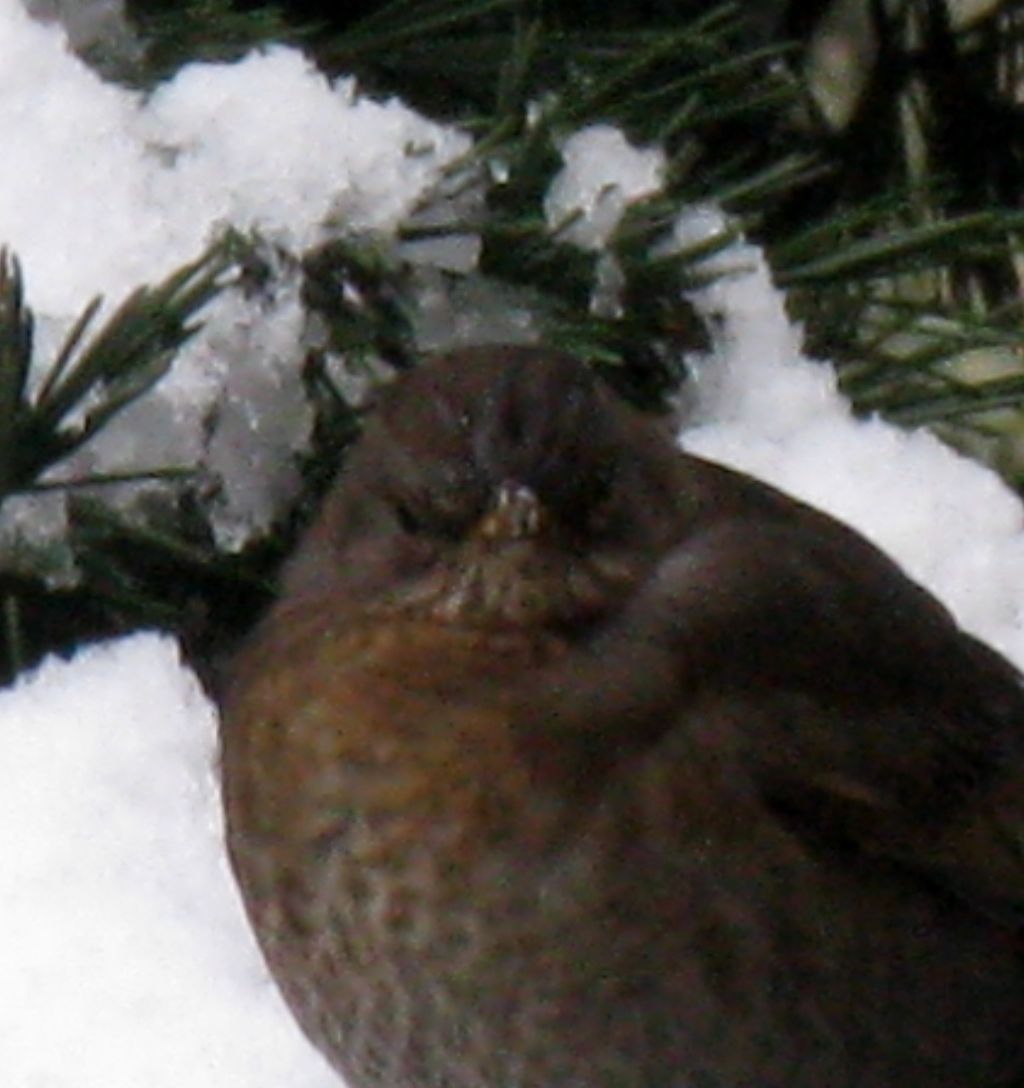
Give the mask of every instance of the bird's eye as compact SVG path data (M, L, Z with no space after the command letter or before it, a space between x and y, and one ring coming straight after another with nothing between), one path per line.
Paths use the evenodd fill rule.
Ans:
M616 536L622 529L622 505L618 498L614 471L601 469L589 479L586 491L586 499L583 505L583 517L587 532L605 536Z
M602 466L578 477L575 483L575 496L580 518L588 522L601 513L606 506L610 505L613 498L613 473Z
M590 504L593 508L598 508L608 503L612 497L615 476L614 469L607 465L603 465L592 474L590 481L590 492L589 496Z
M421 517L407 504L397 501L394 505L395 517L402 531L411 535L418 535L424 532L424 523Z
M410 536L429 537L438 540L456 540L461 537L463 530L462 522L457 518L433 507L425 510L419 506L414 506L397 500L393 506L396 521L403 532Z

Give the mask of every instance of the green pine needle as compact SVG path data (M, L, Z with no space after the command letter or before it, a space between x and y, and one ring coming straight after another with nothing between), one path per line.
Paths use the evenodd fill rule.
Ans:
M226 273L234 262L233 247L223 240L154 287L139 287L121 304L86 344L85 337L101 306L99 297L87 305L68 333L58 353L33 392L29 378L33 345L31 313L24 307L21 271L16 259L0 252L0 505L6 495L40 488L42 475L99 432L116 414L150 389L165 374L177 352L200 328L197 315L224 287ZM75 481L80 484L105 481L90 478Z

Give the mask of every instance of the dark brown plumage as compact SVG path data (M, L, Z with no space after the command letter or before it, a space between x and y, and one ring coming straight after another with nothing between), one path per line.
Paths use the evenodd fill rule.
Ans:
M388 392L284 577L280 599L235 662L223 709L223 773L230 853L253 924L272 971L303 1028L354 1088L977 1088L1024 1084L1024 964L1021 957L1024 691L1013 667L957 628L943 608L862 538L829 518L746 477L680 453L659 426L623 406L576 361L543 349L482 348L431 361Z

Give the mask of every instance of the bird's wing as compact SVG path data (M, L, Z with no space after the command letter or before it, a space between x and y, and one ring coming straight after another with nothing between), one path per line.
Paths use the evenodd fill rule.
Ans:
M999 655L960 630L945 609L869 543L831 520L800 508L792 518L731 519L687 539L665 559L647 586L592 648L596 661L632 660L631 673L659 677L661 713L652 704L646 720L688 729L707 727L685 708L710 706L718 727L731 731L736 756L774 811L801 837L830 849L838 845L913 868L991 913L1024 922L1024 694L1020 674ZM657 723L633 737L637 744L656 743ZM665 717L668 698L685 712Z

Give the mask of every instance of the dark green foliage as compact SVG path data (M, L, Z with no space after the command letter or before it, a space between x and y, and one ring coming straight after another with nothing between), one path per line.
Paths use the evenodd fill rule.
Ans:
M220 290L220 278L231 262L227 245L219 244L194 262L179 269L157 287L139 287L117 308L87 345L83 340L103 300L96 298L84 309L36 388L29 388L29 372L33 343L33 320L24 306L20 268L16 259L0 250L0 505L9 494L24 493L44 486L43 474L94 436L121 409L152 387L167 371L176 353L199 328L193 317ZM78 485L105 482L92 478L75 481Z
M0 509L8 499L57 489L75 493L127 481L186 478L197 466L126 466L124 472L103 475L87 474L55 482L46 475L103 428L122 409L164 376L179 349L197 332L197 313L218 293L233 262L236 246L228 239L153 287L140 287L130 295L90 338L86 338L102 301L96 298L85 308L39 381L30 381L34 319L24 304L20 265L6 251L0 253ZM182 613L175 603L188 578L154 574L150 588L128 594L114 548L105 556L94 527L106 517L108 537L115 521L122 539L135 539L130 550L136 555L141 531L120 522L93 501L84 498L71 504L72 549L83 574L82 588L74 591L55 590L0 568L0 599L3 603L4 631L0 661L0 681L43 651L69 645L83 637L165 620L177 628ZM153 532L154 545L179 563L185 553L168 545L174 538ZM207 563L217 558L209 542L202 551ZM174 534L183 532L183 524L175 518Z
M117 73L126 81L148 87L171 76L183 65L197 61L235 61L252 49L271 42L300 44L310 36L313 27L286 18L282 4L251 5L248 10L229 0L128 0L127 10L144 43L142 61Z

